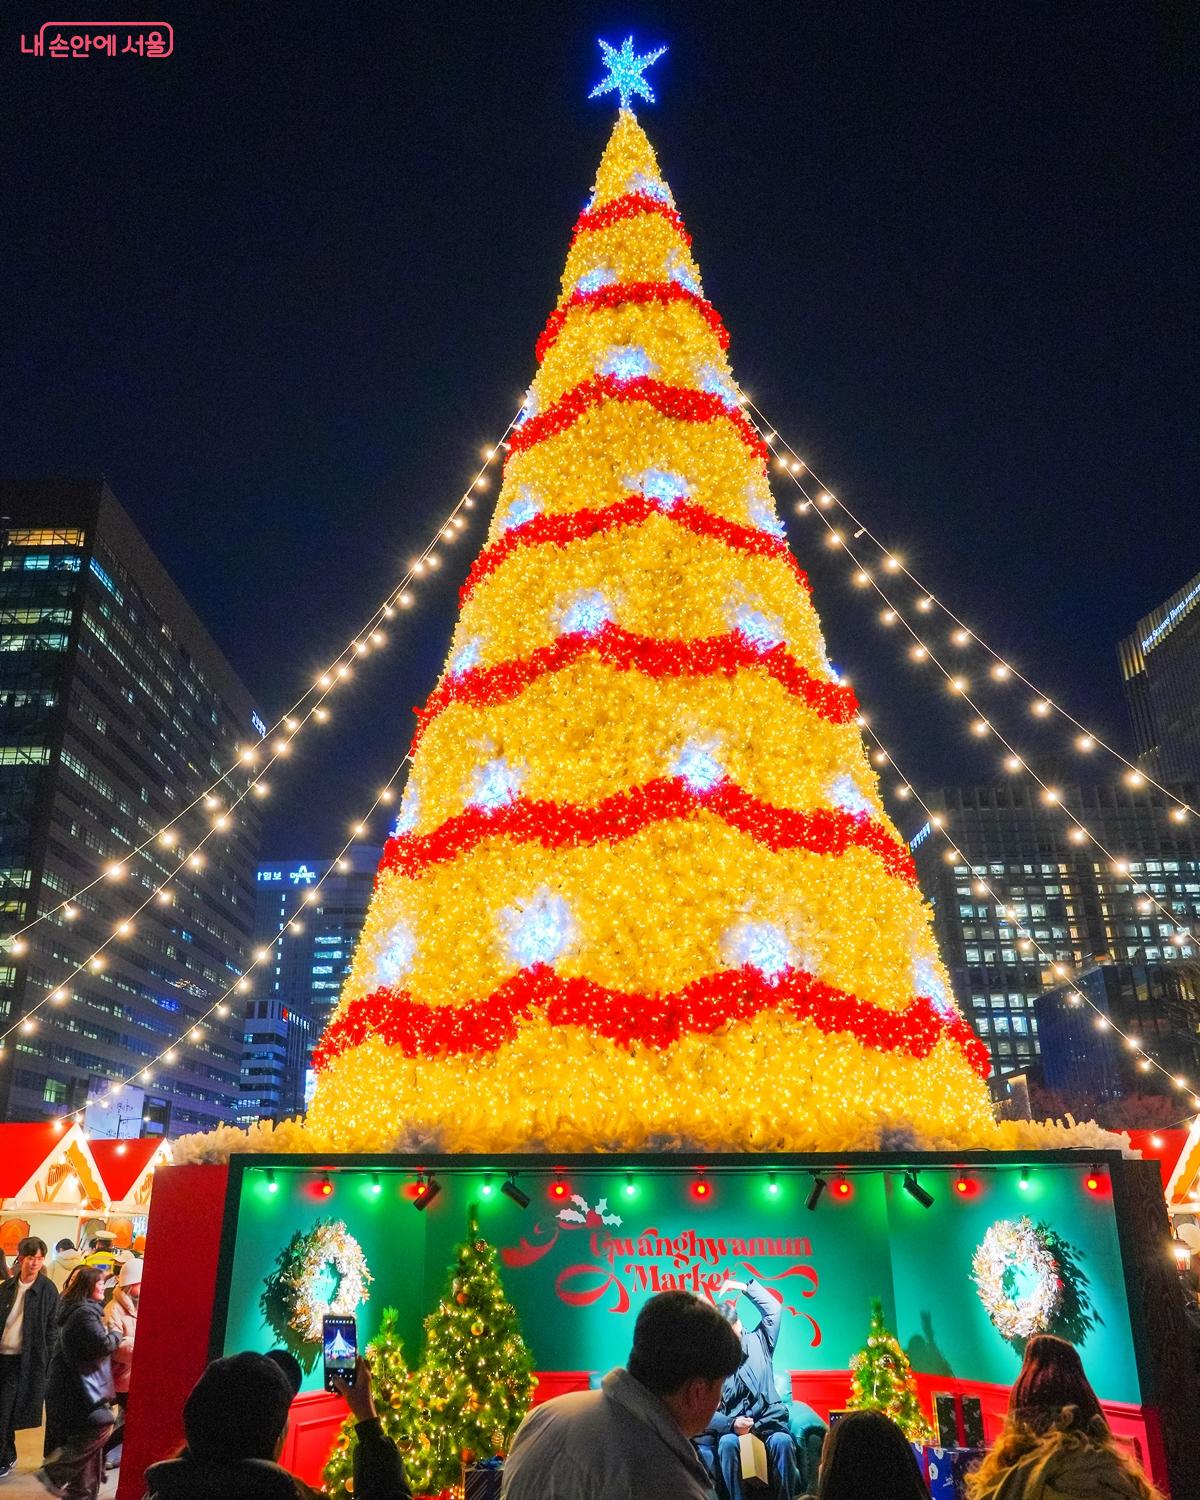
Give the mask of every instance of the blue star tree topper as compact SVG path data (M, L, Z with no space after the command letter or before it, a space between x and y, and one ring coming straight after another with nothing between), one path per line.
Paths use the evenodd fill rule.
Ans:
M643 73L669 50L664 46L646 54L636 55L633 51L633 36L628 36L618 51L601 38L599 41L604 63L610 71L589 94L590 99L615 91L619 94L620 108L629 108L631 98L638 96L651 103L655 103L655 96Z

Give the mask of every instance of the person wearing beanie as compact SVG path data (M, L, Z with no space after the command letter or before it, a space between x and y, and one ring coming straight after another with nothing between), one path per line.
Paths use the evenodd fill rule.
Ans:
M183 1417L187 1448L181 1457L149 1466L146 1472L147 1500L321 1500L320 1494L277 1463L285 1438L293 1392L291 1380L279 1362L262 1354L246 1352L213 1361L200 1377L185 1403ZM353 1481L354 1500L412 1500L396 1446L381 1430L375 1407L368 1364L360 1356L352 1385L335 1375L337 1389L356 1418Z
M1029 1339L1020 1373L1011 1391L1008 1415L1003 1430L981 1465L967 1480L968 1500L1163 1500L1135 1462L1122 1451L1114 1439L1075 1347L1060 1338L1044 1334Z
M113 1376L116 1391L119 1395L128 1394L137 1320L143 1264L140 1260L132 1259L122 1264L116 1289L105 1310L105 1321L108 1327L118 1333L120 1340L112 1355Z

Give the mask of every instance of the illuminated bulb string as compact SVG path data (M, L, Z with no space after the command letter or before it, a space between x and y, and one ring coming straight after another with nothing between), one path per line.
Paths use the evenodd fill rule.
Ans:
M956 626L956 644L981 646L999 670L997 680L1013 679L1022 684L1034 695L1034 711L1043 716L1055 711L1079 731L1076 747L1085 752L1098 747L1112 755L1136 780L1135 785L1149 784L1164 794L1183 814L1195 814L1197 810L1130 761L1117 749L1084 725L1057 701L1037 688L1024 674L960 619L948 605L934 593L893 554L843 501L821 484L819 478L743 392L740 400L755 418L758 429L774 453L776 444L788 454L787 460L776 454L779 472L786 474L799 489L808 503L830 531L834 530L824 511L837 507L854 529L854 537L864 536L881 552L885 569L904 577L918 589L928 609L939 608ZM800 477L807 471L821 491L817 497L810 495Z
M459 512L475 506L474 492L486 485L486 470L499 457L515 419L515 414L499 440L485 449L481 467L422 552L413 559L406 574L360 630L310 688L268 729L260 744L268 747L267 762L250 777L244 790L214 812L212 824L159 883L153 886L144 900L115 924L113 932L62 978L47 987L44 996L0 1033L0 1054L8 1037L18 1030L33 1031L32 1018L47 1005L66 1004L72 997L64 991L80 974L100 972L106 950L119 939L132 936L132 924L152 903L158 903L172 882L186 870L213 834L228 831L230 816L252 792L261 794L268 789L262 779L290 750L293 742L310 720L326 721L325 699L351 675L346 658L354 659L370 650L368 641L380 648L387 643L377 626L394 615L397 603L404 607L412 601L406 591L413 580L440 561L435 554L439 541L453 540L467 526ZM216 791L239 766L258 765L259 746L240 750L235 761L168 821L119 860L108 862L100 875L1 940L0 944L19 957L25 950L24 936L40 923L61 913L64 921L75 920L78 899L107 881L122 877L138 855L159 844L198 807L211 805ZM283 729L283 735L267 746L268 738Z
M122 1079L110 1083L107 1093L100 1098L99 1104L107 1104L129 1084L152 1084L152 1069L164 1061L169 1067L177 1058L176 1049L187 1040L198 1040L197 1029L215 1013L224 1018L229 1012L228 997L236 991L243 993L251 988L250 977L259 966L270 962L271 953L297 919L295 915L282 923L273 937L259 948L242 974L225 987L204 1012L158 1054ZM347 853L365 829L367 822L380 805L394 801L394 786L412 757L407 752L363 815L354 822L351 834L325 872L305 893L306 903L314 904L322 885L332 874L340 873L339 868ZM62 1117L82 1120L86 1110L82 1108Z
M912 639L914 658L932 662L942 674L950 688L976 715L975 723L985 733L993 733L1008 753L1011 772L1026 771L1042 791L1046 805L1058 805L1082 840L1086 840L1110 862L1114 873L1120 875L1128 873L1129 861L1111 852L1072 811L1060 802L1058 793L1030 767L993 721L988 717L971 696L967 680L945 665L928 642L917 633L901 608L897 605L872 573L866 569L853 549L822 508L817 507L816 512L831 539L842 548L856 569L856 580L873 590L885 606L881 617L885 625L900 624ZM1190 927L1146 889L1144 896L1178 932ZM1133 767L1133 774L1160 790L1186 814L1193 810ZM811 505L812 501L798 474L789 468L787 472ZM886 557L897 563L896 572L905 571L895 558ZM1093 736L1095 743L1103 743Z
M860 715L859 724L866 736L895 768L909 794L916 800L932 828L946 841L949 853L959 856L959 860L971 871L970 879L976 894L985 896L994 903L1001 924L1011 926L1020 939L1030 943L1038 955L1071 992L1075 1004L1087 1005L1103 1030L1111 1030L1137 1058L1139 1063L1158 1070L1178 1090L1189 1091L1191 1086L1188 1080L1172 1073L1142 1048L1135 1037L1125 1032L1101 1010L1077 984L1066 968L1044 949L1032 930L1007 915L1008 906L982 873L987 867L974 865L964 845L953 838L942 816L930 808L913 783L907 778L866 717ZM1191 1104L1200 1109L1200 1097L1192 1096Z
M405 573L363 625L300 696L263 734L259 747L281 730L288 731L288 745L306 719L313 716L323 723L323 701L342 682L351 676L351 665L374 645L380 648L388 643L380 630L383 621L393 619L397 608L408 608L413 598L407 591L415 580L441 564L437 545L457 539L467 524L460 512L475 508L475 491L487 488L487 469L500 457L519 412L519 408L497 441L485 448L482 464L472 480L440 524L432 540L411 561ZM72 906L79 898L112 877L109 870L118 866L122 871L197 807L213 796L239 766L257 763L258 746L239 750L237 757L190 801L119 860L109 862L99 875L0 940L0 948L9 947L42 922ZM248 784L256 785L279 754L278 750ZM299 724L295 723L297 713L308 703Z

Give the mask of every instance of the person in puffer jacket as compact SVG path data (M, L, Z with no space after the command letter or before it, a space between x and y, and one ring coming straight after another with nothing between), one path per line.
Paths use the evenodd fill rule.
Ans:
M1019 1376L1011 1391L1008 1416L1004 1428L980 1467L966 1479L969 1500L1163 1500L1133 1459L1121 1451L1110 1430L1074 1346L1059 1338L1043 1334L1030 1339Z
M112 1354L112 1364L115 1388L118 1395L128 1394L142 1275L142 1261L135 1258L127 1261L122 1265L114 1295L105 1310L105 1321L108 1328L118 1334L120 1340Z
M321 1500L320 1494L276 1462L283 1447L293 1390L279 1365L261 1354L246 1352L213 1361L199 1379L185 1403L183 1416L187 1447L180 1457L150 1466L146 1472L146 1500ZM353 1464L354 1500L412 1500L395 1444L383 1433L375 1409L368 1364L360 1356L352 1386L335 1376L335 1383L357 1421Z

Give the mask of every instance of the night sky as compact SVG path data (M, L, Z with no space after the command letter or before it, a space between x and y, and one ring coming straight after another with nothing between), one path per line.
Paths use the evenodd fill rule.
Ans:
M1195 256L1198 38L1192 6L1130 3L822 3L690 5L293 3L72 6L78 17L167 19L176 27L175 56L55 61L19 55L19 37L61 11L9 5L0 32L5 200L0 474L103 473L272 719L373 609L458 495L534 373L533 344L555 299L567 244L614 116L612 102L585 97L600 74L596 37L671 47L651 74L659 103L639 109L691 233L708 294L731 329L734 374L814 469L974 627L1092 725L1129 747L1114 642L1198 570ZM278 857L326 853L400 757L445 655L459 585L483 534L475 525L402 627L276 781L264 852ZM831 651L917 784L991 776L999 760L866 602L810 517L792 515L790 486L776 485L797 555L810 572ZM1032 751L1028 693L988 688L983 697ZM1067 743L1061 722L1040 744Z

